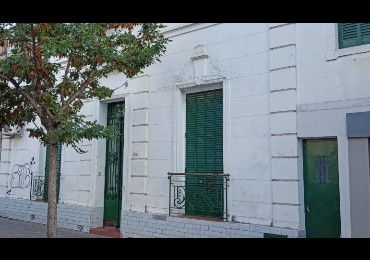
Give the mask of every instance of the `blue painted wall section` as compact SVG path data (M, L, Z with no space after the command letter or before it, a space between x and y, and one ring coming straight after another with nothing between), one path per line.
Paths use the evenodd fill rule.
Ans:
M370 112L359 112L357 113L347 113L346 116L347 135L349 139L350 138L370 137Z

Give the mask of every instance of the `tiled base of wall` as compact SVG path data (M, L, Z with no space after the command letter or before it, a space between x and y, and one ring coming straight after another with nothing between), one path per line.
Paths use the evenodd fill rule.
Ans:
M103 208L94 208L68 204L60 204L58 206L57 226L60 227L87 232L92 228L103 226ZM47 220L47 203L20 199L0 198L0 216L15 219L33 222L42 224L46 224Z
M265 233L269 234L282 235L292 238L303 237L305 236L305 232L296 230L257 225L247 224L232 222L220 222L194 219L179 217L174 217L166 215L158 215L146 213L127 211L122 211L121 218L121 232L124 237L155 237L176 238L176 237L185 238L263 238Z

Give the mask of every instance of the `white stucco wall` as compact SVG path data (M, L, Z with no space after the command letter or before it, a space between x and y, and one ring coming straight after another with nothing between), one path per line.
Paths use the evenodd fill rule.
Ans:
M32 170L33 176L45 176L45 165L46 149L37 139L28 137L28 132L24 131L22 136L11 138L7 136L3 136L0 169L0 196L3 197L29 199L30 195L29 175ZM61 165L60 194L59 203L64 203L85 206L95 206L94 198L89 195L92 190L92 181L91 177L96 164L95 161L96 155L92 147L93 141L84 140L79 146L88 152L83 154L79 154L71 147L62 146ZM95 112L96 107L93 100L88 100L83 108L81 112L85 114L88 119L94 120L98 117ZM19 182L18 175L14 175L19 166L25 166L25 169L29 169L21 178L23 183L22 187L16 187ZM31 123L29 127L34 126ZM28 127L27 124L24 129Z
M151 66L141 76L128 81L128 85L117 89L114 96L123 97L131 104L129 109L126 102L126 117L132 113L125 121L125 139L132 139L126 144L132 146L125 150L125 157L131 165L124 170L124 196L123 209L145 212L168 214L168 185L167 172L184 172L185 151L184 142L184 92L205 89L201 86L194 86L210 83L220 83L224 92L224 170L231 174L229 201L229 214L234 216L238 221L270 225L272 217L271 180L269 79L269 31L268 24L196 24L181 30L171 30L181 25L171 25L165 31L172 41L168 44L166 54L161 58L161 62ZM126 82L123 76L117 74L103 81L109 86L115 88ZM207 59L192 60L198 50L194 47L204 44Z
M32 171L35 176L39 175L43 175L44 169L44 158L40 159L40 150L43 149L37 139L27 138L28 134L23 132L21 137L11 138L7 136L2 136L2 145L0 169L0 196L3 197L20 198L29 199L30 183L31 177L30 175Z
M164 102L159 100L149 103L159 107L153 109L149 105L149 165L159 163L162 159L162 165L167 162L167 169L152 169L148 166L148 194L151 189L156 190L157 194L148 196L148 211L167 213L168 205L168 181L166 171L184 172L185 149L184 142L184 126L183 121L185 114L183 101L184 95L178 89L188 92L196 85L194 78L203 76L207 77L213 81L222 83L224 91L224 171L231 174L229 200L230 216L234 215L238 221L247 221L260 224L270 224L271 212L270 164L269 143L270 128L267 114L269 114L268 55L268 24L219 24L191 32L191 37L187 34L180 34L173 37L167 52L160 65L153 66L150 73L151 89L149 100L153 101L153 94L160 95L167 92L168 102ZM208 56L205 66L207 71L199 71L197 61L192 61L194 48L200 44L205 45ZM162 140L158 140L152 133L152 125L157 125L160 129ZM164 89L161 85L168 80L168 76L172 76L174 82ZM161 67L167 67L167 72L159 74ZM173 140L176 144L175 151L173 151ZM173 96L171 105L171 91L175 92Z
M348 154L348 142L346 130L346 113L370 111L370 105L370 60L370 44L342 49L338 50L336 24L297 24L297 99L298 107L297 120L298 138L313 138L336 137L338 142L339 181L342 237L351 237L349 177Z
M298 86L299 90L297 94L297 98L298 104L317 103L332 101L360 99L370 97L370 88L364 87L369 85L370 80L369 76L370 60L370 46L366 45L347 48L338 50L337 43L337 39L335 36L336 24L308 24L298 24L297 29L297 38ZM347 56L331 57L335 51L341 55ZM357 50L361 47L361 54Z

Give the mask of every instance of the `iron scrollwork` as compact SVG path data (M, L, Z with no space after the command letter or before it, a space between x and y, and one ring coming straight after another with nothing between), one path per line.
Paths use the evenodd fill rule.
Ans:
M44 184L45 180L40 176L36 177L34 177L32 178L31 187L31 198L36 197L43 197L44 191Z
M188 215L192 216L214 218L227 220L228 216L228 207L227 202L229 175L228 173L223 174L215 173L168 173L169 185L169 215Z
M174 186L175 191L174 206L175 208L179 209L183 209L185 206L186 197L185 196L185 186Z

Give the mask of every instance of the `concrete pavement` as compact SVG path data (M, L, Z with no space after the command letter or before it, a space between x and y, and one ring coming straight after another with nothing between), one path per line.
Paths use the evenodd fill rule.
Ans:
M46 225L29 222L18 220L11 219L0 217L0 238L46 238ZM104 238L106 237L86 233L78 231L71 230L63 228L58 228L58 232L57 234L58 238Z

